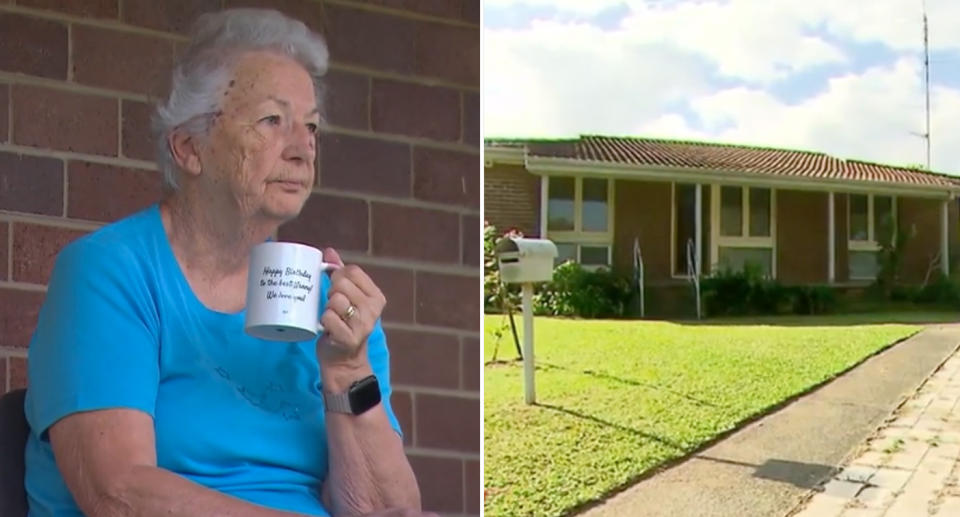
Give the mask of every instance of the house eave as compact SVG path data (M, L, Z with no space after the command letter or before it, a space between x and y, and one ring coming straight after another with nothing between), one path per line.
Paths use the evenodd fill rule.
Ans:
M642 179L658 181L675 181L682 178L684 182L711 184L710 183L758 186L786 189L898 195L944 199L954 199L960 192L960 186L922 185L917 184L875 181L861 181L833 178L816 178L783 176L734 170L714 169L700 169L664 166L626 164L551 157L532 156L526 155L523 164L529 172L537 175L570 174L627 179Z
M526 152L524 147L497 147L485 146L484 151L484 161L485 167L490 167L494 163L501 163L515 165L523 165L526 157Z

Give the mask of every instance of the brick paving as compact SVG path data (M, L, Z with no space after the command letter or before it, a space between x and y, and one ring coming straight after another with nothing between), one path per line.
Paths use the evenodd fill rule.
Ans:
M891 416L877 432L867 439L847 463L829 480L817 488L814 495L789 514L793 517L891 517L960 516L960 405L960 354L955 354L922 385L920 389Z

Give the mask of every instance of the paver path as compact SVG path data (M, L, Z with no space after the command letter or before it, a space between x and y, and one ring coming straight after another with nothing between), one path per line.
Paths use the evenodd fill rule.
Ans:
M960 516L960 489L957 484L960 473L960 362L960 355L954 355L919 389L914 397L903 405L879 431L865 442L849 463L826 483L817 489L817 493L798 511L791 513L797 517L893 517Z

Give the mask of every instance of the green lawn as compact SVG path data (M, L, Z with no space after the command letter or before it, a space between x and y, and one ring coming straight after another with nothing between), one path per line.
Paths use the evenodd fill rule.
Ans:
M716 435L736 427L738 423L833 376L888 345L919 331L920 324L879 324L883 321L929 322L957 320L953 314L894 315L805 318L766 318L759 325L735 319L716 322L592 321L536 318L537 406L523 405L522 365L516 360L485 366L484 404L485 418L485 516L554 516L626 484L662 462L685 455ZM485 316L485 358L490 360L496 345L490 331L506 320L501 316ZM516 359L516 353L509 330L500 343L498 359Z

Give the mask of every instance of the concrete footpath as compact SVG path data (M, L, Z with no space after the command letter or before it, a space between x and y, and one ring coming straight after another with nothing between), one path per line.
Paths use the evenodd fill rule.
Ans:
M869 359L851 371L817 390L794 401L778 411L754 422L708 448L581 513L589 517L633 516L669 517L782 517L795 509L835 473L837 467L858 453L859 448L906 399L914 395L921 384L955 352L960 341L960 324L932 325L910 338ZM821 517L813 512L802 517ZM911 515L927 515L925 510ZM843 513L844 517L861 514Z

